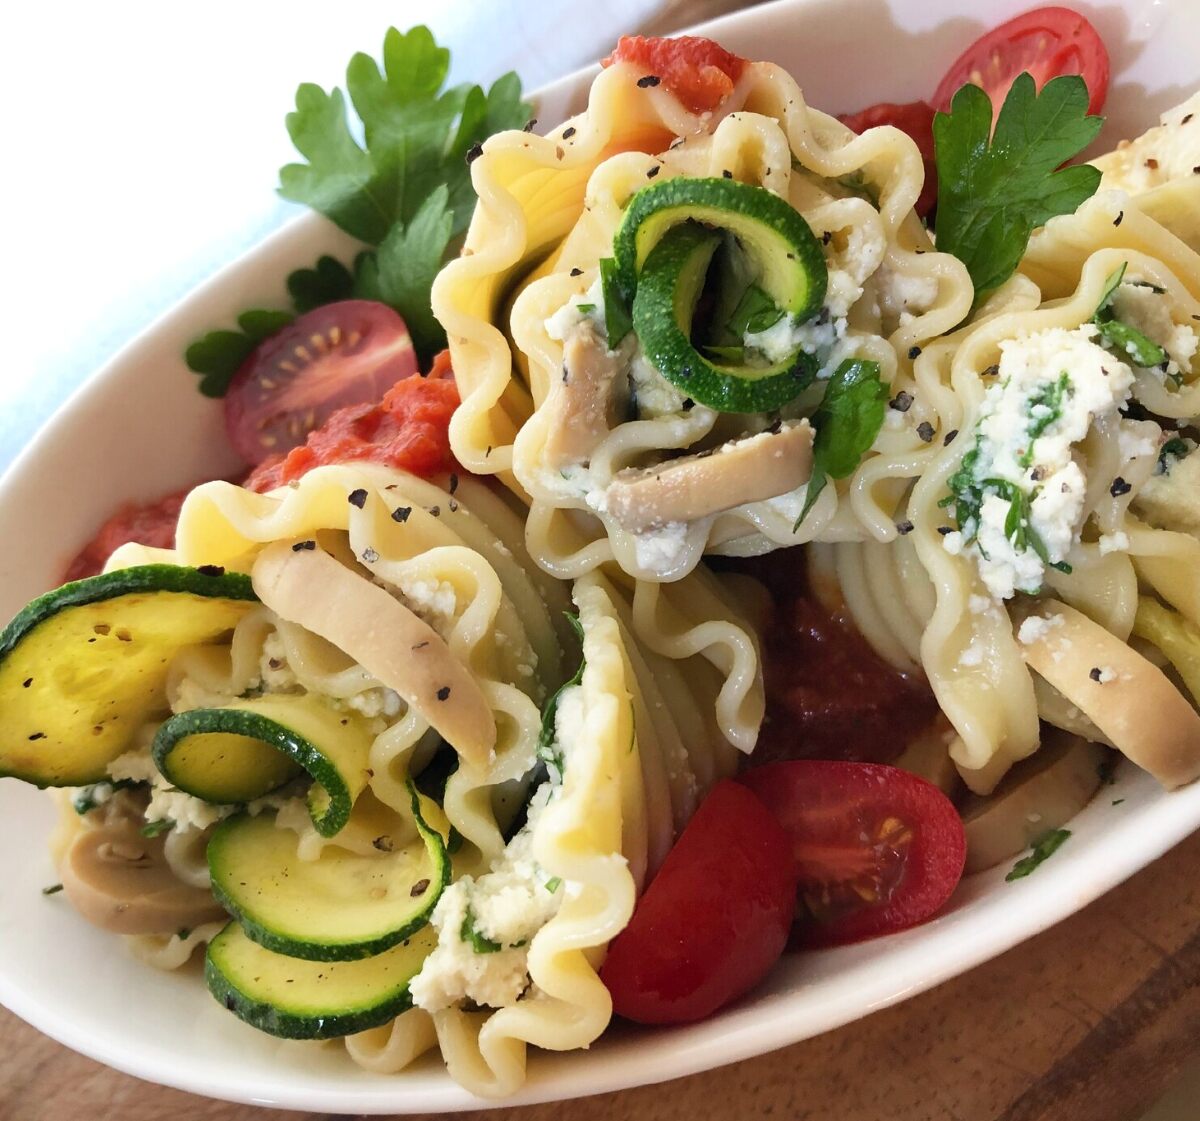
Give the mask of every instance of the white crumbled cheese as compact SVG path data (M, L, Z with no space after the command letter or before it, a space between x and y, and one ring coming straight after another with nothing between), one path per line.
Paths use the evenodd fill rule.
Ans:
M743 341L746 347L757 351L771 364L782 362L798 348L815 355L819 364L818 379L828 379L843 360L851 355L853 348L847 337L847 322L844 316L834 316L827 307L813 319L798 325L791 316L784 315L770 327L760 332L746 332Z
M1095 678L1098 683L1103 685L1117 679L1118 675L1111 667L1099 667L1099 671Z
M876 273L876 282L881 312L886 316L903 321L908 317L919 315L929 310L937 300L939 287L936 277L906 274L894 270L885 262Z
M986 651L984 644L976 637L960 655L959 664L964 667L974 667L983 663Z
M1138 331L1165 349L1169 359L1167 369L1161 372L1170 377L1176 377L1182 368L1188 368L1200 342L1195 330L1187 324L1176 324L1171 314L1169 299L1165 294L1148 285L1125 282L1119 285L1112 297L1111 305L1115 318Z
M675 564L686 546L689 527L689 522L672 522L658 528L633 535L636 559L639 566L649 571L665 571Z
M1160 126L1151 129L1133 141L1123 141L1115 150L1092 161L1103 172L1102 189L1119 188L1135 195L1174 180L1191 176L1200 164L1200 91L1178 106L1162 114Z
M1046 562L1030 542L1020 549L1007 532L1012 500L994 487L984 492L976 524L962 525L963 536L946 535L942 542L948 551L972 554L988 591L998 599L1010 598L1017 590L1034 591L1041 586L1046 564L1062 563L1079 536L1087 481L1072 448L1085 437L1095 418L1114 415L1128 397L1134 379L1131 368L1096 343L1097 327L1088 323L1073 330L1054 328L1002 342L997 381L986 390L975 434L976 458L972 472L975 480L999 480L1017 490L1029 506L1028 534L1044 547ZM1058 396L1056 408L1047 403Z
M643 418L651 418L683 412L686 395L662 375L653 364L648 361L638 347L630 364L629 376L639 416Z
M478 877L465 876L446 888L432 913L431 923L438 933L438 943L410 987L415 1005L433 1013L465 999L492 1008L514 1005L528 987L527 955L530 941L556 914L571 885L555 882L532 857L532 838L542 812L556 792L556 782L544 782L531 799L527 823L509 843L488 872ZM480 954L462 933L469 922L480 937L499 944L501 949Z
M602 281L599 274L585 294L573 296L556 312L545 321L545 329L551 339L562 342L584 321L590 320L595 324L603 338L605 330L605 312ZM580 304L591 305L591 310L585 312L580 310Z
M1063 625L1064 621L1063 617L1058 615L1047 617L1031 615L1022 622L1017 633L1018 640L1023 644L1030 645L1040 641L1049 635L1052 630Z
M968 600L968 609L973 614L984 614L988 612L992 606L993 602L989 597L976 594L971 594Z
M1118 433L1118 446L1121 459L1127 462L1145 456L1158 454L1163 431L1158 425L1148 421L1131 421L1123 419L1119 422Z
M396 691L386 687L375 687L346 698L345 705L368 718L375 718L379 717L394 718L399 715L403 707L402 699Z
M457 595L454 588L449 582L426 579L408 579L401 577L397 584L402 599L413 612L444 635L453 624L457 605Z
M1130 547L1130 541L1128 535L1122 531L1101 535L1098 540L1099 551L1102 557L1113 552L1127 552Z
M829 269L826 296L826 305L834 318L845 318L851 307L863 295L863 289L852 274L846 270L834 267Z

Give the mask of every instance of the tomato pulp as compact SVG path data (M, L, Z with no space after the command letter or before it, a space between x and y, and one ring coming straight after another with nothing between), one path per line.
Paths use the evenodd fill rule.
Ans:
M728 779L718 784L701 804L638 903L630 922L611 944L600 975L612 996L615 1013L637 1022L651 1024L690 1022L703 1018L759 983L785 948L795 897L795 881L786 833L756 795Z
M907 772L885 765L831 761L807 760L773 764L746 772L739 780L755 792L788 833L798 881L793 946L811 946L847 943L907 928L928 919L946 903L962 875L966 857L966 834L955 807L939 789Z
M450 371L447 351L436 357L429 377L408 377L396 383L378 403L361 404L335 411L320 428L308 434L305 445L261 463L242 484L249 489L264 492L297 480L316 466L358 460L376 461L426 477L451 469L453 463L448 434L449 420L460 400Z
M991 30L972 43L951 66L937 88L932 100L934 109L946 112L956 91L969 82L981 87L988 93L996 116L1014 80L1022 72L1030 72L1038 89L1052 78L1067 74L1079 74L1084 78L1089 92L1089 111L1094 114L1101 110L1106 98L1110 74L1108 53L1096 29L1083 15L1064 7L1052 6L1027 12Z
M695 113L714 111L732 91L748 62L707 38L688 36L669 38L634 36L622 36L612 54L601 62L604 67L621 62L627 62L643 68L646 72L643 83L661 85L674 94L685 107Z
M103 525L92 540L73 558L64 575L63 581L68 582L99 574L111 553L124 544L134 542L158 548L171 548L174 544L175 533L180 507L190 488L175 492L145 504L128 503L120 507Z

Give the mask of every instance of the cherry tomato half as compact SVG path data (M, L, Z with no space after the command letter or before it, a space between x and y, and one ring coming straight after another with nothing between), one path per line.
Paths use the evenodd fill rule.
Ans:
M226 429L234 449L253 465L304 443L308 433L322 424L332 412L345 406L376 402L391 385L417 372L416 355L404 320L391 308L375 301L351 300L323 306L305 314L257 346L237 372L224 399Z
M924 162L925 172L924 184L915 207L917 214L923 217L932 209L937 197L937 182L932 129L934 110L927 102L919 101L905 104L880 103L854 114L839 116L840 121L859 134L870 128L885 125L897 127L911 137L916 143Z
M719 783L702 803L639 902L628 926L612 943L600 975L612 995L615 1013L644 1024L681 1023L701 1019L758 984L785 948L795 900L795 882L787 835L756 796L732 779Z
M1082 74L1089 91L1089 111L1094 114L1101 110L1106 98L1110 73L1108 52L1096 29L1084 16L1068 8L1053 6L1027 12L995 28L972 43L952 65L939 85L932 100L933 108L947 112L954 94L964 85L970 83L980 86L988 93L996 115L1014 80L1021 72L1029 71L1039 89L1052 78L1066 74Z
M868 763L802 760L772 764L747 771L738 779L754 791L789 833L797 878L795 945L827 945L851 942L909 927L928 919L946 903L962 875L966 856L965 831L955 807L941 791L929 783L895 767Z

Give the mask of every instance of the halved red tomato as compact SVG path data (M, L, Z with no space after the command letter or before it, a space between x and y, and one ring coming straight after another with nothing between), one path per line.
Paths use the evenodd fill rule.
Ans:
M934 109L946 112L957 89L969 83L980 86L988 93L997 114L1014 80L1021 72L1029 71L1039 89L1052 78L1066 74L1082 74L1089 91L1089 111L1094 114L1101 110L1106 98L1110 73L1109 55L1095 27L1081 14L1065 7L1051 6L1027 12L995 28L972 43L951 66L937 88L932 101Z
M795 883L788 837L761 801L745 787L727 779L717 785L702 803L641 898L627 927L612 943L600 975L612 996L615 1013L643 1024L680 1023L701 1019L756 985L783 953L794 907Z
M907 928L928 919L946 903L962 875L966 856L965 830L954 806L941 791L929 783L895 767L868 763L802 760L772 764L745 772L739 780L752 789L788 832L798 880L793 944L815 946L850 942Z
M417 358L404 320L389 306L374 301L350 300L315 308L257 346L237 372L224 399L226 428L232 445L252 465L303 444L309 432L319 427L335 410L346 406L377 402L393 384L417 372Z
M937 182L932 129L934 110L927 102L920 101L904 104L880 103L854 114L843 115L838 118L856 133L860 134L870 128L885 125L897 127L911 137L916 143L924 162L925 174L923 187L915 207L917 213L923 217L929 213L937 199Z

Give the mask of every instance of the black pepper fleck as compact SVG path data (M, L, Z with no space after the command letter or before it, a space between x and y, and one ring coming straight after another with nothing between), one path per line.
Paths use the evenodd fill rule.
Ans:
M453 499L448 500L448 508L451 513L457 512L459 508L459 503Z
M371 564L379 560L379 553L373 548L368 546L363 552L361 558L364 563Z
M439 517L441 512L440 506L436 505L431 507L426 510L432 517Z
M648 179L652 179L658 175L661 169L661 165L656 165L647 170L646 176Z
M726 169L722 171L723 178L728 179L732 179L733 177L732 170Z
M1117 476L1113 481L1110 487L1110 495L1113 497L1119 497L1130 492L1133 487L1123 477Z
M429 640L425 640L420 643L414 645L411 650L415 651L430 646Z
M1193 118L1194 114L1188 113L1181 119L1181 124L1186 124L1190 122Z
M28 688L32 685L33 681L33 677L28 677L23 682L23 687Z
M1039 465L1032 470L1030 474L1030 480L1036 482L1041 481L1047 476L1047 469L1044 465Z
M451 690L450 686L443 686L437 690L436 696L439 701L443 701L447 700L450 694Z
M1112 224L1116 227L1120 226L1123 220L1124 212L1120 211L1115 219L1114 219Z
M931 423L927 421L923 421L917 428L917 434L923 441L928 443L933 441L935 431Z
M212 577L219 577L225 574L225 567L216 565L200 565L197 570L202 575Z
M999 372L999 364L993 364L982 371L980 376L988 377L993 376L997 376Z
M953 528L949 526L939 526L937 531L940 535L945 536L953 532Z
M958 429L951 429L945 436L943 440L944 446L947 446L954 440L958 433Z
M481 143L476 143L469 148L465 155L466 163L469 165L482 154L483 151Z
M568 274L572 277L577 277L583 274L583 270L577 267L573 267Z
M829 245L832 239L832 232L828 230L824 230L821 236L822 245L827 246Z
M45 733L41 732L36 732L29 735L28 738L29 741L36 741L41 739L46 738Z
M348 502L360 510L364 508L367 496L367 491L363 488L358 488L348 494Z
M316 547L316 542L312 539L308 540L297 542L292 545L292 551L296 552L305 551L313 551Z
M429 879L421 879L413 884L410 890L410 896L414 897L418 897L426 892L430 883Z
M1102 670L1098 667L1092 667L1089 672L1089 677L1094 681L1098 682L1100 681Z
M372 843L373 846L376 850L387 853L394 851L394 843L391 837L386 835L382 835L375 838Z
M407 521L412 511L412 507L401 507L394 510L391 516L393 520L399 523L403 523Z
M914 528L913 523L909 520L905 520L896 524L896 528L897 532L900 536L904 536L912 532Z
M694 408L695 404L694 400L690 397L684 399L681 406L681 410L685 412L689 411Z
M654 75L647 75L638 79L637 86L642 89L657 87L661 81L661 77Z
M459 485L460 480L456 473L452 473L449 478L449 485L448 490L451 495L455 494Z
M563 131L562 136L563 140L573 137L577 131L575 127L571 126Z
M522 131L527 132L531 132L537 123L537 118L531 118L523 127Z
M895 411L902 413L907 412L910 408L914 401L913 396L906 391L900 391L896 395L889 403L889 408Z
M922 347L915 345L909 348L908 353L908 358L910 361L916 359L922 352Z

